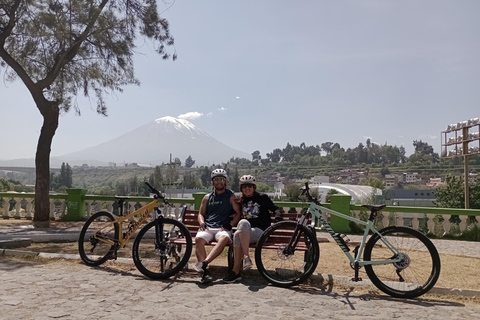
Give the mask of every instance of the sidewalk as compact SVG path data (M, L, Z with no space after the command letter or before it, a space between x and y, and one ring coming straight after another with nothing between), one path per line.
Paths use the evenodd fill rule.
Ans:
M180 277L162 281L152 281L146 278L135 269L119 272L107 266L92 268L79 263L75 264L56 261L46 264L38 264L33 261L15 262L0 260L0 279L3 293L0 297L2 308L1 318L5 320L28 319L184 319L276 319L280 320L295 319L299 320L316 318L329 319L398 319L402 320L421 319L476 319L480 310L480 306L466 303L421 297L416 299L395 299L382 294L359 292L348 289L341 289L329 284L314 286L304 285L288 289L271 286L257 278L246 277L239 283L225 284L219 279L208 285L199 284L198 276L184 271Z
M61 240L71 241L77 241L79 234L84 222L53 222L50 228L34 228L30 222L18 222L12 221L11 224L0 223L0 247L8 241L13 242L23 239L29 239L34 242L63 241ZM446 240L440 239L432 239L439 253L460 255L480 258L480 242ZM362 236L349 235L350 241L359 241Z
M0 255L38 255L45 258L79 259L78 254L38 253L28 252L28 245L32 242L67 241L76 241L84 222L56 222L52 223L50 228L34 228L30 222L12 222L0 223ZM480 242L476 242L445 240L431 239L440 253L459 255L480 258ZM480 291L474 290L461 290L454 288L441 288L435 287L430 291L442 294L453 294L465 296L480 296ZM311 280L317 280L322 283L325 278L330 278L336 282L347 284L351 286L358 284L351 282L349 277L335 276L330 275L314 274ZM361 236L349 236L352 241L359 241ZM372 285L369 280L365 279L360 285ZM131 259L125 262L131 263ZM193 270L193 266L188 268Z

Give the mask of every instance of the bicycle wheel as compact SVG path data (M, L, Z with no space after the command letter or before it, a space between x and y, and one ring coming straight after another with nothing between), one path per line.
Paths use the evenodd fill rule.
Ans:
M269 282L277 286L284 287L288 287L299 284L307 279L315 270L319 260L319 247L314 233L306 227L293 221L285 221L274 224L267 229L257 243L255 251L255 259L257 268L261 275ZM299 241L293 246L288 246L289 240L298 235Z
M405 258L401 261L393 264L367 265L365 267L366 273L374 285L383 292L394 297L405 298L412 298L417 297L429 291L435 284L440 274L440 267L441 265L439 255L433 243L423 234L413 229L405 227L392 226L383 229L379 231L382 236L399 251ZM396 257L391 250L386 247L380 236L375 234L368 241L365 248L364 257L364 261L373 261L391 259Z
M151 222L142 228L135 239L132 250L132 254L134 262L138 270L147 277L154 279L165 279L175 274L186 266L192 251L192 239L189 231L182 223L176 220L167 218L162 218ZM158 237L155 231L158 230Z
M86 265L92 266L96 266L101 264L108 260L110 255L115 251L115 245L112 245L111 241L117 241L119 232L118 224L108 224L115 220L114 216L110 213L106 211L100 211L91 216L85 223L82 229L79 237L78 246L80 257Z

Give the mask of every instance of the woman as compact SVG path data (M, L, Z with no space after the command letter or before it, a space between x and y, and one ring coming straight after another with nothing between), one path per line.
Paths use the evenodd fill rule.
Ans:
M250 175L245 175L240 178L240 187L242 194L239 200L242 210L243 217L239 222L233 237L234 253L234 263L232 271L222 280L227 283L232 283L242 279L240 273L243 259L243 271L252 268L252 262L249 253L249 243L256 243L263 233L271 224L270 211L275 213L275 221L281 220L281 213L279 208L273 204L272 200L265 194L259 194L256 190L256 180L254 176Z

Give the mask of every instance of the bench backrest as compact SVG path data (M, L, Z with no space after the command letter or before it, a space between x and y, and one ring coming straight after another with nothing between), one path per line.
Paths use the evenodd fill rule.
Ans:
M195 210L185 209L182 215L182 223L187 227L191 235L193 239L197 232L199 227L198 218L199 211ZM294 229L286 229L281 232L277 232L275 235L275 239L270 238L269 242L283 243L289 240L292 233ZM299 213L293 213L285 212L281 214L284 221L289 220L296 221ZM271 220L273 224L275 222L273 216ZM309 222L310 225L310 219Z

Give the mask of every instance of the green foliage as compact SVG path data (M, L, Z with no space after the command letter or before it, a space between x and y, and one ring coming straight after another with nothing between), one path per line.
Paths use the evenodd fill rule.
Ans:
M257 182L257 189L255 189L259 192L263 192L266 193L270 192L274 192L274 188L267 184L268 183L261 182Z
M331 196L335 194L338 194L339 193L338 190L334 189L331 189L327 192L326 196L326 200L324 200L328 203L331 203Z
M21 192L33 192L33 188L32 187L28 187L22 184L18 181L16 181L11 179L5 180L7 179L0 178L0 192L12 191Z
M239 182L239 175L238 166L235 170L232 180L231 182L230 180L230 189L234 191L234 192L238 192L240 191Z
M3 192L13 190L13 184L2 178L0 178L0 192Z
M66 193L65 189L73 187L72 186L72 170L71 166L67 163L66 165L64 161L61 166L60 174L56 175L52 173L51 172L50 185L51 190L57 191L62 193Z
M195 164L195 159L194 161L190 155L189 155L185 161L185 167L190 168Z
M287 201L292 202L298 202L301 194L301 189L300 191L301 186L297 184L293 183L290 183L286 185L283 191L286 195Z
M436 200L433 204L437 207L454 208L465 208L464 195L464 183L462 178L448 175L445 180L445 184L441 186L437 187L435 192Z
M361 185L365 185L380 189L382 189L383 190L385 186L384 187L384 182L380 179L376 177L370 176L368 178L364 180L359 183Z

